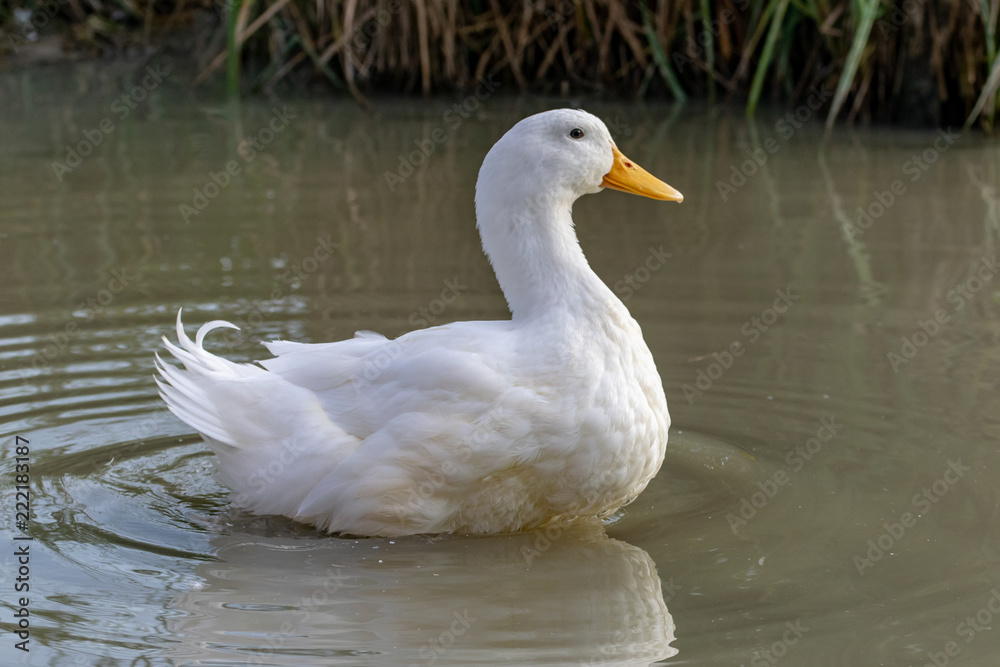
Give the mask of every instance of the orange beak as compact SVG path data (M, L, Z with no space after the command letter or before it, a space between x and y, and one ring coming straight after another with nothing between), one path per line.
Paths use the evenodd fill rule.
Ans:
M612 144L614 160L611 170L604 176L601 186L658 200L682 202L684 196L677 190L653 176L625 156Z

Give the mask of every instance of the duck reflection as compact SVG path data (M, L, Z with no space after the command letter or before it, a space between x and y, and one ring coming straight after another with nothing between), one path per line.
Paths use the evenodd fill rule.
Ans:
M198 587L178 595L171 607L184 612L169 621L170 631L183 640L172 656L176 664L357 665L531 664L646 665L673 656L674 624L666 606L655 565L645 550L608 537L598 523L503 536L472 538L339 539L326 537L268 536L239 531L212 539L216 560L197 566Z

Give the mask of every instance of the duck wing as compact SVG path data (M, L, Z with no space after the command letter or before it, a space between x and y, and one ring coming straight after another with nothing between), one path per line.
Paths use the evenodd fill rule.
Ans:
M278 341L265 344L274 357L256 365L230 362L203 349L204 336L214 328L233 325L218 320L202 326L193 342L185 334L178 314L178 345L165 340L166 348L185 365L184 371L157 358L160 392L172 412L201 433L218 457L219 480L234 490L234 502L255 512L281 514L334 530L371 534L447 531L447 521L472 484L496 471L517 469L537 457L539 430L532 417L546 406L536 387L519 386L510 348L509 322L456 323L408 333L392 341L369 331L337 343L307 344ZM414 499L414 491L444 476L449 481Z

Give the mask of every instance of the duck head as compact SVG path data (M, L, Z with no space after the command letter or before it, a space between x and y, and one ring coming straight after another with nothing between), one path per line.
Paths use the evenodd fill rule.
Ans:
M654 177L620 152L603 121L580 110L560 109L533 115L518 122L489 151L479 172L476 189L477 226L487 253L514 316L543 313L557 302L602 299L607 292L583 257L574 231L571 210L577 198L609 188L666 201L682 201L681 193Z
M606 126L599 118L581 110L559 109L537 114L521 120L495 144L484 161L477 187L477 196L485 183L505 183L504 189L536 191L549 199L572 201L585 194L595 193L606 187L659 200L680 202L683 198L680 192L648 173L618 149Z

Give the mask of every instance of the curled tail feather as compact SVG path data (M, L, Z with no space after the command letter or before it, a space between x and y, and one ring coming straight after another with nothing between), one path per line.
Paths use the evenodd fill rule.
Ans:
M200 433L218 457L217 466L219 480L234 491L234 502L255 512L281 514L296 518L307 493L335 468L338 462L357 447L359 440L347 433L329 418L314 393L256 365L228 361L205 350L203 345L206 335L216 328L239 328L219 319L202 325L193 341L184 333L180 311L177 320L177 345L164 338L165 348L184 365L183 369L167 363L156 353L156 367L161 377L156 380L161 395L171 412Z

